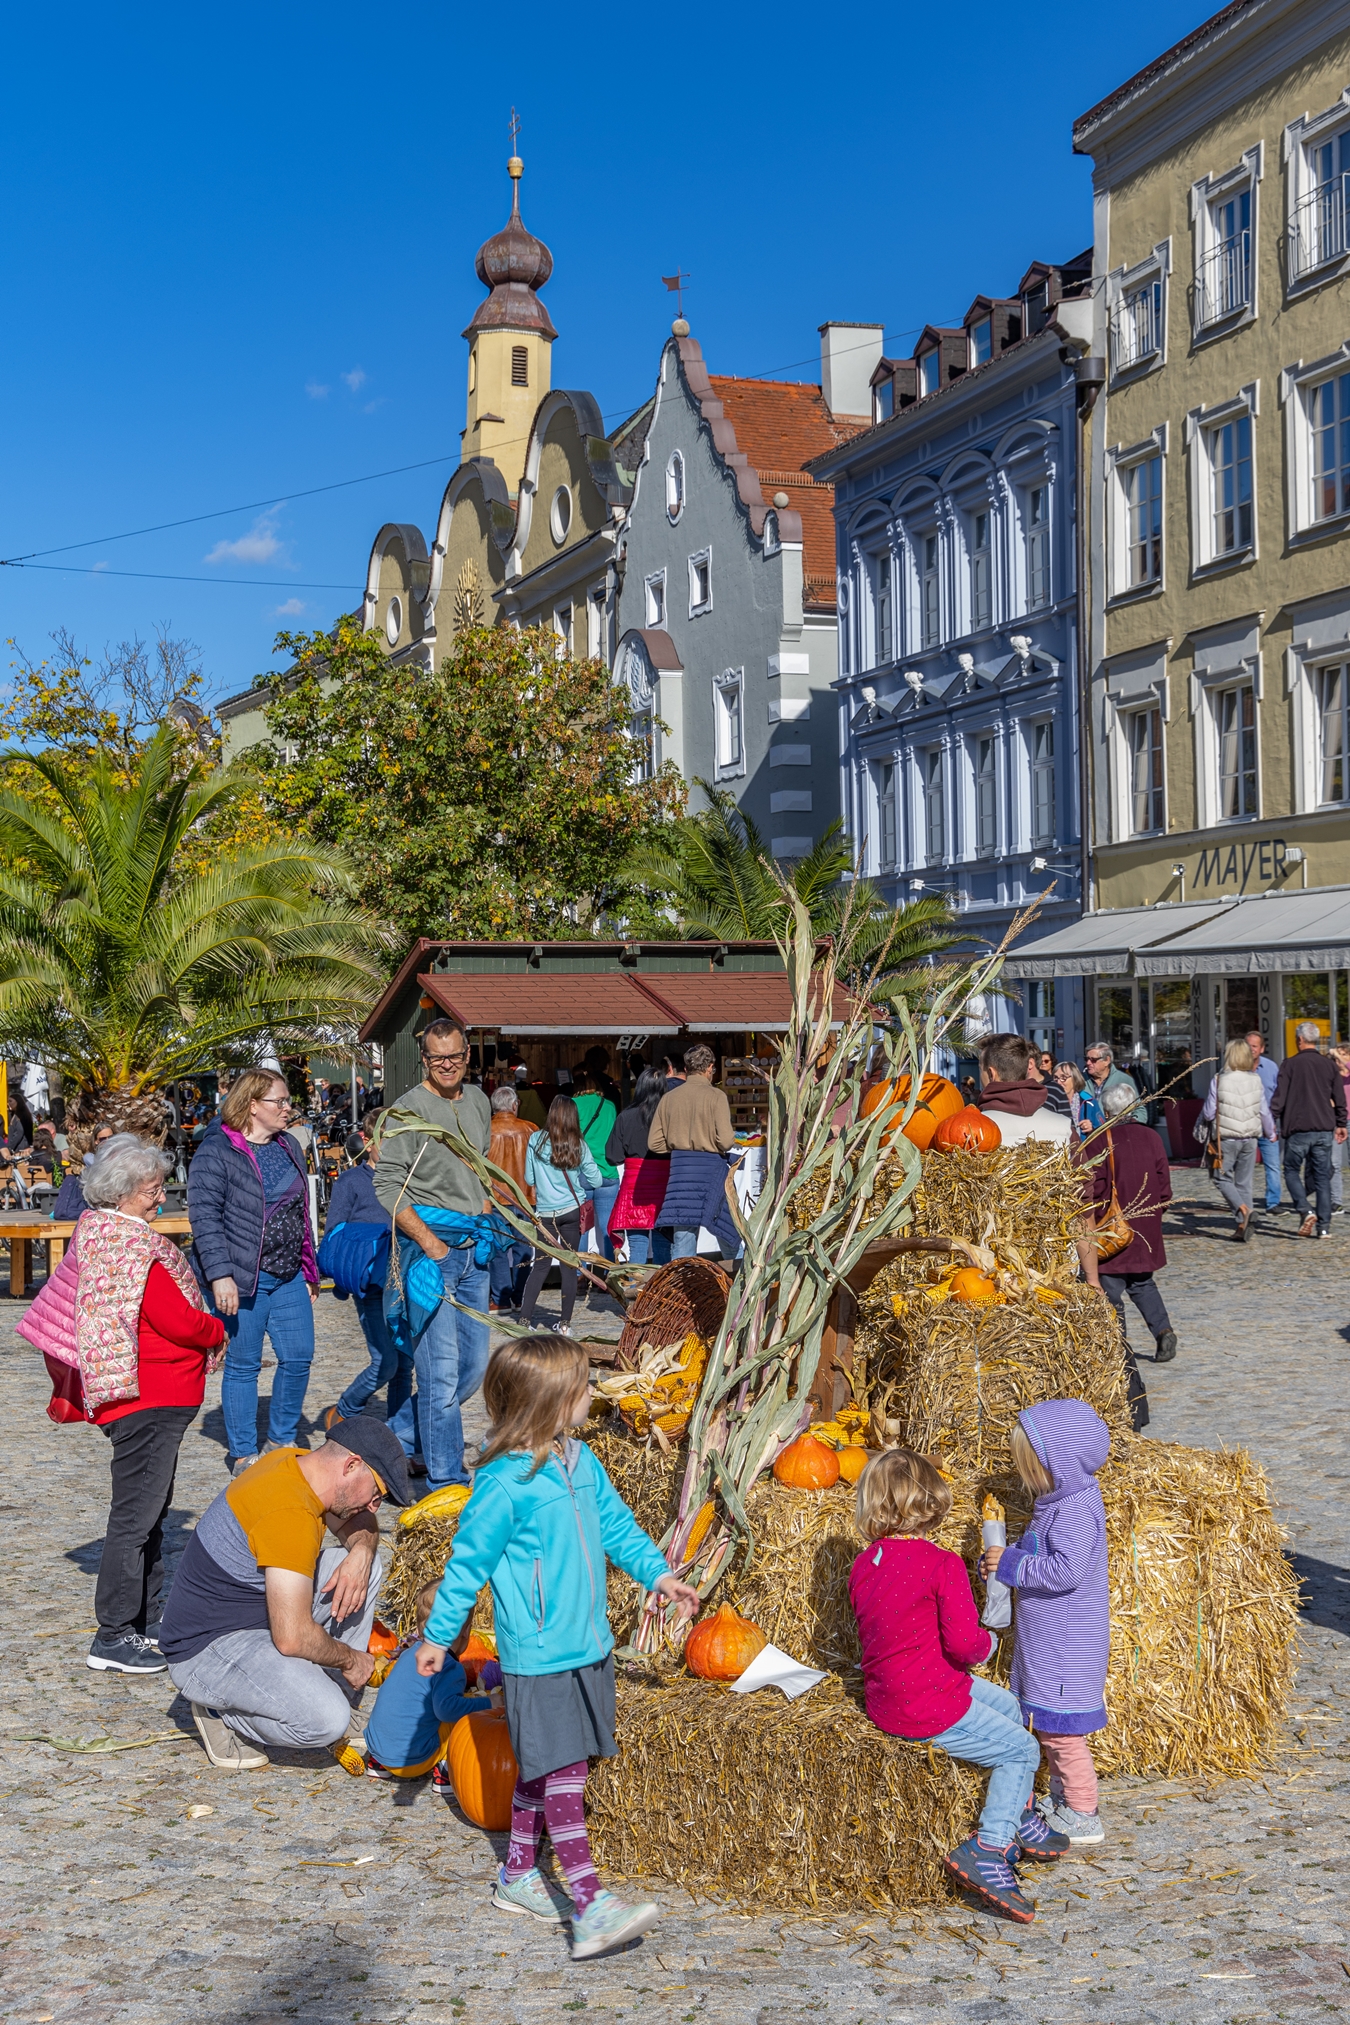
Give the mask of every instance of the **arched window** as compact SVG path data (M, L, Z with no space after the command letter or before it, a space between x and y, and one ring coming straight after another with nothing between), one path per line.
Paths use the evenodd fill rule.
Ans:
M674 450L666 466L666 510L672 524L678 521L682 513L685 499L685 470L683 456L679 450Z

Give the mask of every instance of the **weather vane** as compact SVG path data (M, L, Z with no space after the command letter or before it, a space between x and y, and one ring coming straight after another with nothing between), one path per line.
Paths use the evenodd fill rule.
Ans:
M678 314L683 318L682 288L690 282L690 274L677 271L676 275L660 277L668 290L677 294Z
M514 104L511 109L508 127L512 155L518 152L517 142L521 124Z

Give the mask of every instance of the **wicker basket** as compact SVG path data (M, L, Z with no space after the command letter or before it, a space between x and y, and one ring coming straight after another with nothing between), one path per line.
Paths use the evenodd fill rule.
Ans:
M680 1343L693 1330L711 1342L718 1333L726 1309L731 1277L727 1268L711 1260L693 1257L672 1261L659 1269L630 1305L614 1362L617 1369L635 1369L642 1344L649 1342L663 1345Z

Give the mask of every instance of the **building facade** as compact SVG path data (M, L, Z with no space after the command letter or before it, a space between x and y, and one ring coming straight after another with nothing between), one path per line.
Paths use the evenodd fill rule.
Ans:
M775 858L802 858L838 817L838 709L832 691L836 670L836 612L830 489L807 471L808 461L866 426L870 372L881 351L881 327L828 324L822 330L822 384L808 385L710 375L682 317L664 348L628 509L617 540L619 575L616 675L628 687L635 739L649 769L671 760L689 785L691 809L704 802L700 782L728 791L756 825Z
M1075 123L1074 147L1093 158L1096 338L1106 383L1092 422L1092 535L1089 736L1092 928L1082 939L1059 935L1036 958L1042 982L1053 987L1085 957L1093 1027L1167 1080L1254 1027L1283 1055L1289 1023L1307 1016L1346 1036L1345 966L1350 935L1350 478L1350 18L1329 0L1237 0Z
M873 426L810 466L834 486L843 808L849 832L864 843L864 869L893 904L944 892L974 941L998 943L1019 909L1046 891L1039 928L1076 919L1081 907L1080 799L1077 761L1078 577L1077 563L1078 365L1091 334L1090 255L1061 267L1035 264L1013 298L977 297L959 329L924 328L911 359L882 358L871 377ZM1060 1053L1077 1048L1082 1009L1071 989L1048 994L1037 983L1018 1007L1004 1002L984 1010L999 1025L1017 1024Z

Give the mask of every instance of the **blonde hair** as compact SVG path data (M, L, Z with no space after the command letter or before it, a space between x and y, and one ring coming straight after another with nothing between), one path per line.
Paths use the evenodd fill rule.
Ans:
M224 1124L237 1131L246 1132L251 1121L251 1111L253 1104L266 1098L276 1084L280 1084L289 1091L286 1076L279 1070L251 1068L242 1072L232 1084L221 1106L220 1116Z
M929 1458L905 1449L892 1449L877 1456L865 1469L859 1481L855 1502L856 1524L866 1539L873 1540L898 1534L927 1533L941 1525L952 1505L952 1490Z
M509 1340L494 1350L483 1378L482 1394L490 1419L489 1437L478 1459L479 1468L502 1454L529 1449L533 1457L533 1473L543 1466L566 1411L589 1376L589 1359L578 1342L549 1331Z
M1235 1039L1228 1042L1224 1052L1224 1067L1226 1071L1251 1072L1254 1068L1254 1063L1249 1043L1244 1039Z
M429 1582L418 1594L415 1606L415 1614L418 1632L424 1633L440 1587L439 1582ZM448 1649L457 1658L467 1644L471 1634L473 1611L472 1606L460 1629Z
M1036 1496L1048 1495L1054 1488L1054 1477L1037 1453L1029 1436L1019 1421L1012 1429L1010 1445L1013 1462L1025 1487Z

